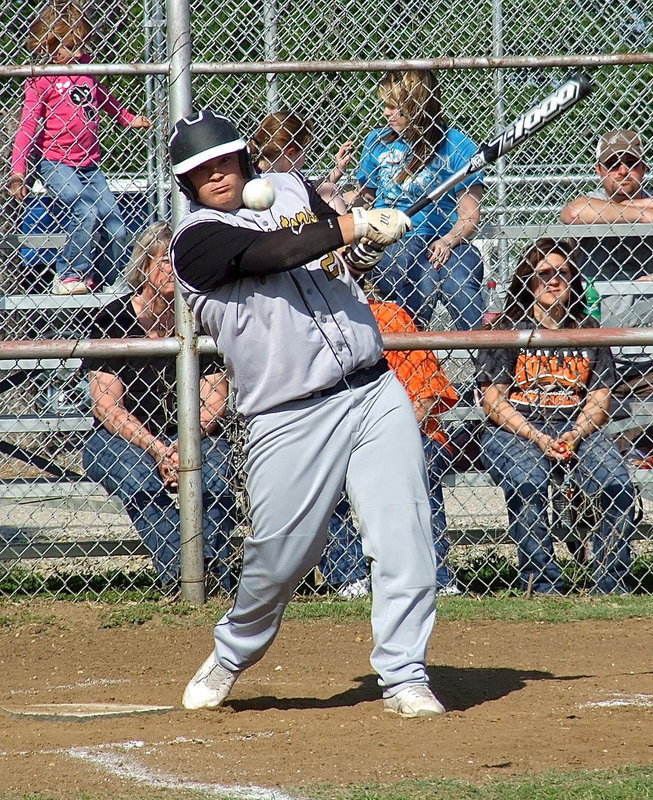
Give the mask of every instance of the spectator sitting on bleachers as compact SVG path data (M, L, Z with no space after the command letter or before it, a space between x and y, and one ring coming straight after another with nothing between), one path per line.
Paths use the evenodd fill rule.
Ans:
M597 593L625 593L632 556L629 541L633 532L634 490L625 462L612 441L602 430L609 417L610 387L614 381L614 366L610 347L530 347L478 350L477 378L483 392L483 406L489 421L482 439L482 459L493 480L505 493L511 535L518 547L520 579L523 587L544 594L560 594L565 588L547 520L548 490L554 469L568 470L572 482L588 495L596 497L601 509L601 523L592 531L592 590ZM595 328L599 323L585 314L582 281L567 244L543 237L525 251L508 289L504 313L494 325L499 328L520 331Z
M599 138L596 155L596 171L601 180L602 187L588 195L576 198L562 209L560 217L564 224L653 223L653 198L643 189L643 182L647 169L640 137L636 132L628 130L614 130ZM586 278L598 278L603 281L620 280L653 280L653 235L645 237L637 236L596 238L583 236L579 241L578 264Z
M628 130L614 130L600 137L597 147L596 171L602 182L602 188L589 195L578 197L562 209L561 222L569 224L653 223L653 199L643 186L647 168L640 136L636 132ZM619 293L617 281L653 281L653 234L649 236L602 237L582 237L578 239L577 261L585 278L612 282L616 293L602 298L602 322L609 327L637 327L653 325L653 288L650 294ZM628 413L627 401L634 397L649 401L653 395L653 358L650 354L613 347L618 379L613 388L615 409L622 408ZM645 431L635 429L619 439L623 450L640 450L645 457L653 448Z
M481 214L483 179L479 172L466 178L456 187L412 217L412 228L402 240L388 247L374 272L375 283L384 296L405 308L420 327L426 330L439 303L444 305L457 329L468 330L481 327L485 304L483 289L483 265L481 252L469 241L476 235ZM391 207L405 211L424 195L445 181L468 161L476 150L476 145L462 132L448 124L443 111L440 85L433 70L403 70L385 74L379 84L377 94L383 106L384 123L366 136L356 174L360 197L366 205L376 208Z
M174 358L145 356L122 359L91 357L84 359L84 366L89 372L91 398L95 427L84 449L83 462L87 475L121 499L134 525L150 552L161 583L165 586L179 578L180 525L176 497L179 461L177 441L176 375ZM136 243L126 278L134 293L117 298L99 312L89 338L165 337L174 335L174 277L167 252L172 232L166 223L158 222L146 229ZM219 580L225 590L231 589L229 539L233 526L234 499L230 487L230 446L217 432L227 403L227 382L218 358L201 357L201 435L204 518L204 553L206 570Z
M67 238L65 246L58 254L52 292L58 295L78 295L109 285L124 268L127 260L128 233L116 200L100 167L99 120L101 110L115 118L123 127L145 129L152 124L147 117L134 114L118 102L93 75L42 75L26 79L25 100L12 154L12 172L8 184L9 194L22 203L29 191L30 156L36 151L38 158L38 173L49 195L56 203ZM73 3L67 3L60 7L56 4L46 5L31 26L27 43L29 50L37 56L44 55L56 65L88 63L90 58L86 50L92 29L80 8ZM94 237L97 228L102 249L97 259L93 259Z

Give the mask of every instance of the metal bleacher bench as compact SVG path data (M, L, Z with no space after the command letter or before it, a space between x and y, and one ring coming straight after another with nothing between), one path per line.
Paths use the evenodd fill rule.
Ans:
M126 513L122 504L115 496L109 496L101 485L66 471L64 475L29 478L0 478L0 505L37 503L67 507L100 510L104 513ZM0 540L0 561L23 559L147 555L147 549L134 531L129 537L118 539L67 540L65 536L60 540L51 540L38 535L29 537L21 536L5 541ZM84 433L91 430L92 424L91 414L53 413L0 414L0 443L7 435L25 433L59 434ZM116 298L117 293L112 292L73 296L61 296L49 294L19 295L0 296L0 312L35 311L53 314L59 311L72 315L82 309L90 313ZM64 368L74 370L81 366L81 359L38 358L16 360L0 360L0 374L19 373L34 375ZM49 247L62 245L62 236L32 236L29 243L33 246ZM22 243L26 237L14 237Z

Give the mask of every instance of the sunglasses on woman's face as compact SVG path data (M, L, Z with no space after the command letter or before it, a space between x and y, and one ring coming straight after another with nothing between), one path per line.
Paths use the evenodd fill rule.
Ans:
M535 277L543 284L548 284L557 279L566 283L571 282L571 271L567 268L564 267L560 269L544 269L535 273Z
M601 164L607 171L614 171L618 169L623 165L629 170L633 169L641 163L641 160L634 156L628 154L624 154L619 156L613 156Z

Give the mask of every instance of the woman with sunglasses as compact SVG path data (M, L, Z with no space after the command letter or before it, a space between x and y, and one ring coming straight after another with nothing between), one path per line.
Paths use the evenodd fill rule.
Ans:
M603 429L608 419L611 391L615 376L610 347L570 347L479 350L477 375L489 424L482 440L482 460L497 485L505 492L511 534L518 547L521 587L543 594L562 594L566 589L555 553L547 519L548 489L554 469L568 469L572 482L597 501L602 510L600 525L592 532L592 591L599 593L625 593L631 561L630 540L633 528L634 491L624 459ZM508 289L504 313L494 325L499 328L519 330L592 328L599 323L585 314L582 281L568 244L542 237L525 251Z

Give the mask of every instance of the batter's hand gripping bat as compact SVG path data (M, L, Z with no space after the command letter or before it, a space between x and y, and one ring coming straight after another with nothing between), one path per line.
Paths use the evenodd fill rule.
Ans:
M582 99L590 94L592 87L588 76L580 73L571 77L552 94L530 109L487 143L482 144L466 164L449 178L407 209L406 214L411 217L436 201L468 176L490 164L521 144L532 135L562 115ZM377 249L360 242L350 247L353 259L358 248L368 260Z

